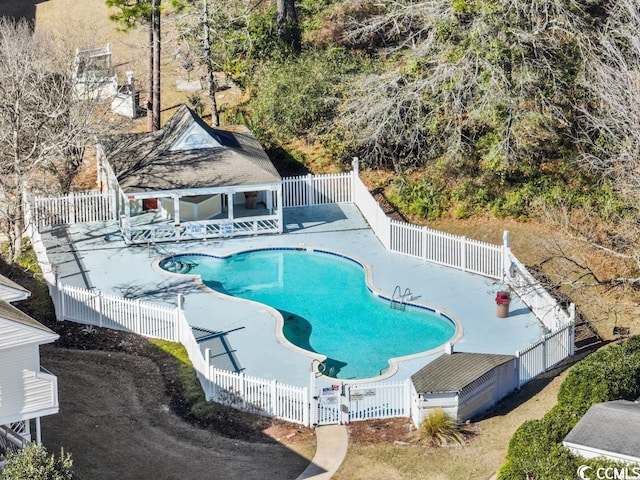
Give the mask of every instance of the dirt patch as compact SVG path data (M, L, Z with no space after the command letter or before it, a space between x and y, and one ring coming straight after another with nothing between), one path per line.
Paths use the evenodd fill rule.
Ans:
M113 330L82 325L69 322L61 322L50 326L60 335L55 347L91 352L121 353L133 357L143 357L155 363L161 376L172 412L191 425L206 429L232 439L260 442L270 439L276 440L285 439L290 442L315 442L315 436L312 430L298 425L261 416L249 414L220 404L211 404L208 412L211 417L207 420L194 414L185 401L186 393L182 384L177 381L181 367L175 358L152 345L150 341L143 337Z
M276 423L258 439L247 440L226 437L210 429L199 428L184 421L172 411L159 367L148 358L120 352L86 351L57 348L46 348L41 356L43 365L57 374L61 413L43 418L44 443L50 451L55 452L62 448L73 453L74 470L80 478L96 480L105 479L174 479L195 478L292 479L307 467L314 443L312 436L291 435L291 425Z
M348 425L349 443L355 445L400 445L412 443L411 433L415 431L415 427L411 419L403 418L395 418L391 419L380 419L358 422L354 422Z

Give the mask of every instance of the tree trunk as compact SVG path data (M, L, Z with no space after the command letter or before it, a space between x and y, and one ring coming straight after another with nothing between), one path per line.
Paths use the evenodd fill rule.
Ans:
M25 232L24 223L24 218L23 199L21 194L16 203L16 210L17 210L14 223L14 233L12 257L12 261L16 263L22 251L23 244L22 237Z
M207 70L207 76L209 97L211 105L211 118L212 126L216 127L220 125L220 122L215 95L218 85L216 76L213 67L211 59L210 33L209 26L208 0L203 0L203 18L204 40L204 47L205 59Z
M295 53L300 53L301 49L300 35L299 34L297 13L295 6L295 0L276 0L277 14L277 28L278 36L283 42L291 41L291 45Z
M160 129L161 91L160 85L161 73L161 66L160 62L161 52L161 39L160 4L161 0L153 0L153 80L152 99L153 131Z
M147 131L153 131L153 110L152 105L153 80L154 76L153 74L154 66L154 38L152 21L148 26L148 47L149 51L148 56L148 64L147 87L147 98L146 102L147 120Z

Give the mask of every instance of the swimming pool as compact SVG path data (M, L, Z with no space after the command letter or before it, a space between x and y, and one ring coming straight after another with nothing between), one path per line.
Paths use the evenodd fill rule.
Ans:
M319 369L325 375L342 379L360 379L378 376L389 368L391 359L419 354L439 347L452 338L456 332L456 324L448 316L427 307L414 304L407 305L405 310L390 308L390 299L375 292L367 285L365 267L355 259L324 250L279 248L246 251L226 257L203 254L175 255L160 261L160 267L172 273L200 275L204 284L220 293L258 302L278 310L284 319L282 334L292 345L327 357Z

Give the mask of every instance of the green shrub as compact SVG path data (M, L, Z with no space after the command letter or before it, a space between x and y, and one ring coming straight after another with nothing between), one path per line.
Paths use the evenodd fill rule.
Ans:
M72 463L71 455L62 451L57 459L53 454L49 455L45 447L37 445L32 445L15 453L9 453L7 456L7 463L1 473L0 477L4 480L73 480Z
M294 137L322 127L335 116L341 93L342 75L357 67L358 59L341 49L333 48L320 52L306 52L297 57L289 57L270 62L254 75L254 93L247 107L251 120L251 126L255 134L265 143L278 143Z
M507 462L499 471L498 480L512 480L529 478L555 480L559 478L574 478L579 465L602 466L620 466L614 462L602 459L586 459L576 457L567 449L562 446L562 441L592 404L621 399L634 399L640 396L640 336L634 336L620 344L597 352L587 357L571 369L561 386L558 395L558 404L540 419L525 422L515 432L510 442L507 455Z
M510 465L510 470L514 472L520 472L520 475L530 475L536 478L564 478L561 476L556 477L550 476L552 472L556 472L560 469L565 469L574 473L573 455L561 446L562 440L574 425L566 422L565 411L556 406L541 419L527 421L520 426L510 441L507 455ZM568 474L566 478L571 478Z
M558 402L568 411L577 416L581 417L592 404L611 400L624 399L634 400L640 396L640 337L634 336L620 344L593 354L582 361L571 370L561 385L558 395Z
M411 180L405 177L398 177L389 193L389 200L403 210L420 217L428 219L434 219L442 217L448 213L451 206L450 200L445 188L433 182L427 177L423 177L417 180Z

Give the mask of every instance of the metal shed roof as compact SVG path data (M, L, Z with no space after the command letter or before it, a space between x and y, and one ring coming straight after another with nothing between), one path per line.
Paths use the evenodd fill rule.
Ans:
M429 393L458 392L477 379L494 368L515 359L513 355L486 354L475 353L455 352L451 354L444 354L428 364L410 377L418 393Z

